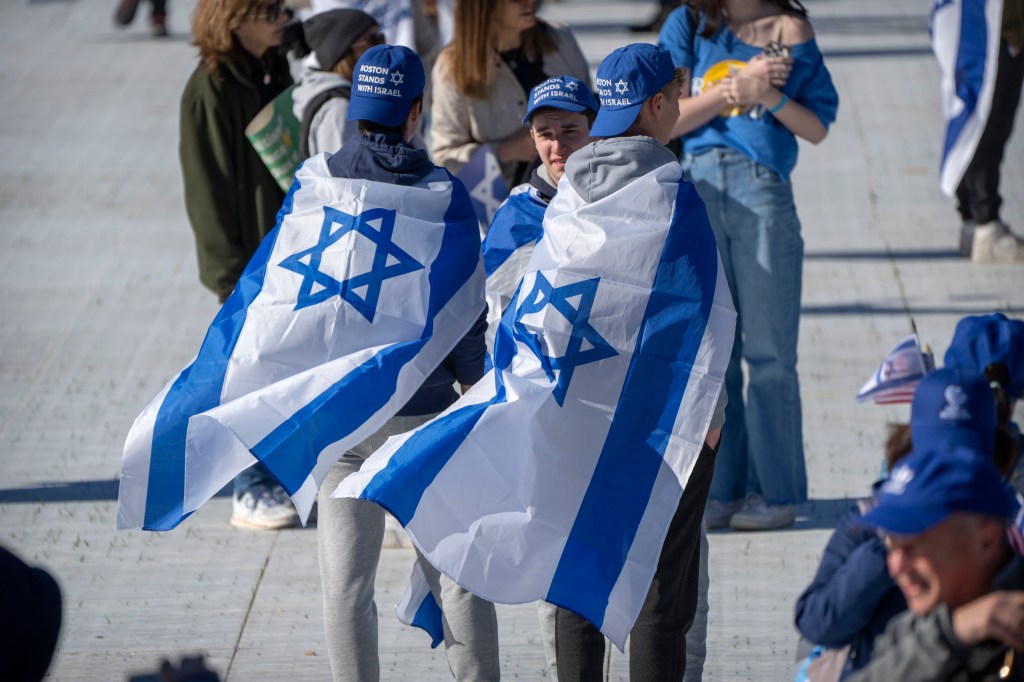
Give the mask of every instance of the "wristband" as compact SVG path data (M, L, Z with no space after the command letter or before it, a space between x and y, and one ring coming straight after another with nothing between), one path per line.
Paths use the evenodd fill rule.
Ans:
M773 107L769 109L769 113L774 115L784 106L788 103L790 98L785 94L783 92L782 97L778 103Z

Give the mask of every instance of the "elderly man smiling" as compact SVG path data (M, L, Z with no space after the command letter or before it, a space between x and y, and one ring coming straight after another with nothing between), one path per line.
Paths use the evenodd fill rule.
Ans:
M1024 650L1024 567L1024 561L1012 551L1006 540L1005 524L1018 507L1013 495L984 454L962 446L915 453L894 469L884 486L878 506L864 517L864 522L881 530L886 544L888 569L905 596L910 610L894 620L877 640L870 664L850 681L911 681L1024 679L1024 659L1015 653Z

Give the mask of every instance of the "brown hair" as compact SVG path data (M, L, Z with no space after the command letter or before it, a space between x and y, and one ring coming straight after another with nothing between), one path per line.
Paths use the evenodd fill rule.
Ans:
M1019 455L1017 439L1008 427L1007 423L1003 422L997 426L993 451L990 456L994 465L1005 477L1011 473L1016 465ZM910 424L889 424L889 434L886 441L886 465L888 470L892 469L897 462L911 452L912 448Z
M453 41L441 51L457 89L466 96L482 99L489 95L494 67L493 57L497 42L495 22L495 14L498 3L510 0L455 0L455 23ZM546 23L538 19L533 27L522 33L524 53L528 59L535 60L555 50L557 46L552 31Z
M215 73L222 62L247 63L243 57L242 48L233 32L239 27L248 15L260 6L259 0L198 0L192 19L193 44L199 49L201 62L209 72Z
M720 30L725 19L725 0L685 0L684 4L698 16L690 20L695 24L703 17L703 26L699 33L701 37L708 38L712 37ZM806 9L799 0L767 0L768 3L777 6L785 12L792 12L806 17L808 13Z

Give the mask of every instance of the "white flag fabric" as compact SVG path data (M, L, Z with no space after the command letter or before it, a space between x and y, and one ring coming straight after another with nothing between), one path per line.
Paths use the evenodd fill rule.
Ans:
M857 395L857 401L862 402L869 400L879 405L911 403L918 383L923 376L934 369L934 360L931 353L921 348L917 335L911 335L900 342L888 355L876 371L861 388Z
M702 447L723 382L732 345L735 314L704 205L672 161L605 198L587 204L564 178L544 218L544 237L537 244L521 284L502 319L495 348L495 369L443 414L413 432L392 438L341 484L334 495L361 497L385 506L405 525L414 543L435 566L465 588L492 602L521 603L543 599L583 615L621 649L647 594L670 521Z
M483 257L486 276L486 292L488 307L486 340L489 354L493 353L494 341L497 327L504 310L516 290L528 263L535 244L543 234L542 222L547 205L535 188L527 183L515 187L495 214L482 244Z
M278 224L264 240L234 290L214 320L194 361L173 379L135 421L124 449L116 527L170 530L247 467L260 460L292 497L302 518L306 519L320 482L339 457L394 415L478 319L484 305L484 278L477 221L464 186L439 168L413 187L331 177L323 153L303 164L278 216Z
M940 170L940 187L949 197L954 194L974 154L989 116L995 83L1001 34L1001 24L1003 0L935 0L931 17L931 32L932 46L942 74L942 98L946 123Z

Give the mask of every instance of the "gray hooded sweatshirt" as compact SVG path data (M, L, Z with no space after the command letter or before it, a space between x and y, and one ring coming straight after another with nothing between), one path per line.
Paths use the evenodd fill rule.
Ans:
M630 183L669 163L677 163L676 157L669 149L653 138L646 136L604 138L589 144L574 152L566 161L563 181L567 181L581 198L588 203L594 203L628 187ZM724 423L728 398L723 385L710 425L711 429L720 428Z

